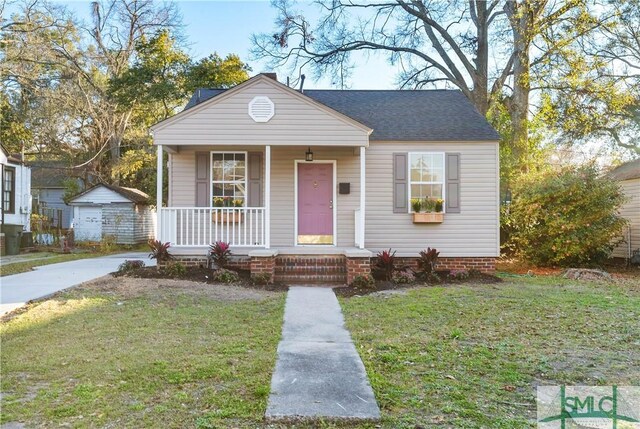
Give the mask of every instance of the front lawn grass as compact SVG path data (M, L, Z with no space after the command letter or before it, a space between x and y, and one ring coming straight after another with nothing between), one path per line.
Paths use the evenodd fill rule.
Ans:
M2 345L2 413L0 422L20 421L37 427L130 427L171 428L250 427L263 419L281 329L284 295L253 301L226 302L192 294L155 290L152 294L130 297L107 291L92 291L85 288L71 290L33 307L0 326Z
M384 427L397 428L439 427L456 428L535 428L535 388L539 385L639 385L640 376L640 282L618 285L560 280L556 277L536 278L511 276L502 284L434 287L409 290L407 294L388 297L368 296L341 300L346 322L365 365L382 412Z
M121 294L107 289L76 288L33 307L0 327L2 375L2 422L23 421L28 427L273 428L293 427L424 428L535 428L535 386L556 384L625 385L640 383L640 282L630 282L621 285L511 276L501 284L482 285L468 284L410 289L403 295L340 298L347 323L366 368L383 415L380 423L334 423L317 421L292 425L265 422L263 418L281 329L284 294L257 301L226 302L186 290L168 293L159 287L144 293Z

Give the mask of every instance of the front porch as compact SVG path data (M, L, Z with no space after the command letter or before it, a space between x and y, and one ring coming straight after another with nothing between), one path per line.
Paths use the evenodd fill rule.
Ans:
M157 240L170 243L173 249L183 254L199 255L206 252L209 246L218 241L228 242L237 254L246 254L255 249L309 248L318 247L325 253L334 247L353 247L365 249L365 147L313 147L313 159L305 159L305 153L311 147L295 146L280 146L272 148L268 145L263 147L247 146L167 147L158 146L158 183ZM169 193L165 199L162 194L163 169L165 152L168 153Z
M371 253L364 248L365 182L365 147L336 147L261 146L158 147L158 217L157 240L171 243L171 252L183 262L195 265L204 264L210 244L220 241L230 244L237 268L250 270L253 275L265 274L274 280L290 283L350 283L356 275L370 273L354 266L369 266ZM162 169L164 152L168 153L169 192L166 198L167 206L162 207ZM310 150L314 159L304 158Z

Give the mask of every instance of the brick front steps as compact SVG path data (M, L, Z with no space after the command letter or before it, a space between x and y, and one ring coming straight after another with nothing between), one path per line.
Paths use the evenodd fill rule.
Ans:
M347 284L347 258L343 255L283 255L275 257L275 280L287 284L319 284L317 283L343 284Z

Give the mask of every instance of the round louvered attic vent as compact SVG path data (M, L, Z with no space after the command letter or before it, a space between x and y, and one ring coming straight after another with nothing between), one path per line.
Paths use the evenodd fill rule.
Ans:
M268 122L274 115L275 110L273 102L269 98L265 96L256 96L249 102L248 109L248 113L251 118L256 122Z

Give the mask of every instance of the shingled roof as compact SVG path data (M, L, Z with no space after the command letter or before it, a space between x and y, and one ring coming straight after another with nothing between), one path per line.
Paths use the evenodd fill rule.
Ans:
M459 90L305 90L303 94L373 129L370 140L403 141L494 141L499 140L499 134L475 108L471 102ZM223 93L226 89L197 89L183 110L189 109L203 102Z
M74 196L70 201L73 201L78 198L90 192L96 188L102 186L115 192L128 199L132 202L138 204L145 204L149 202L149 195L139 190L134 188L124 187L104 183L100 183L91 187L80 193Z
M608 173L610 177L616 180L621 181L633 179L640 178L640 158L639 158L620 165Z

